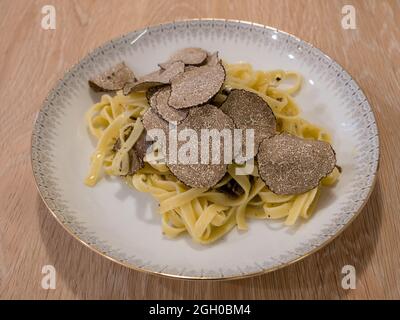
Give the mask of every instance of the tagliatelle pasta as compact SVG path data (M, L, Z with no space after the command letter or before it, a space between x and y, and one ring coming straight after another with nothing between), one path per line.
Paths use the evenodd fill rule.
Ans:
M149 157L145 157L145 166L133 175L127 175L128 152L138 139L143 129L140 119L149 106L144 92L134 92L125 96L120 90L115 96L103 95L100 102L92 106L86 114L86 121L92 135L98 139L98 145L91 159L91 164L88 176L84 182L91 187L99 180L102 172L109 175L123 176L127 184L139 191L150 193L159 203L162 229L165 235L172 238L187 232L195 242L206 244L212 243L236 226L242 230L247 230L247 219L284 219L285 225L294 225L298 219L310 219L321 190L319 186L305 193L296 195L277 195L269 190L259 176L257 170L247 175L238 175L235 169L239 166L235 164L229 165L227 175L213 188L189 188L172 175L166 165L155 163ZM256 71L247 62L237 64L224 64L226 71L226 78L223 89L244 89L255 93L262 97L271 108L276 118L278 132L286 132L304 138L330 142L331 138L327 132L299 117L300 111L292 96L301 89L302 78L300 74L281 70L267 71ZM234 197L220 190L233 181L243 192ZM340 174L337 167L333 172L323 179L320 184L329 186L335 183ZM121 147L117 152L113 149L116 139L120 139ZM223 90L214 99L224 99ZM126 130L130 130L130 135L126 137Z

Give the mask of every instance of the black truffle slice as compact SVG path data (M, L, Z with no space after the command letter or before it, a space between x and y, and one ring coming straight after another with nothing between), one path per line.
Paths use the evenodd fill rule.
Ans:
M153 129L160 129L166 132L168 131L168 122L161 118L154 110L150 108L144 113L142 121L144 128L148 131L152 130Z
M335 169L336 159L335 153L330 144L322 141L308 140L297 137L286 133L282 133L271 138L264 140L260 146L258 156L258 164L260 176L273 193L287 195L304 193L318 186L321 179L325 177Z
M124 86L123 93L126 95L132 92L148 90L149 88L167 84L169 84L173 78L180 74L184 72L184 63L179 61L171 63L167 69L162 69L151 73L139 78L136 82L129 83Z
M187 65L189 66L185 66L184 71L186 72L187 71L194 70L198 68L197 66Z
M223 85L225 78L225 69L219 62L217 65L211 66L206 65L193 69L184 72L175 77L171 82L171 94L168 103L171 107L178 109L188 108L193 106L197 106L206 103L216 95Z
M132 175L136 173L140 169L144 167L144 158L146 154L147 150L151 145L153 141L146 141L146 134L145 129L141 134L139 138L133 146L128 152L129 162L129 168L128 175ZM113 151L116 152L121 148L121 141L119 137L114 144ZM128 138L132 131L131 129L126 135L125 133L125 138Z
M90 80L88 82L91 88L96 91L114 91L123 89L124 85L128 83L136 81L134 74L132 70L126 66L124 62L123 62L116 65L110 69Z
M143 131L133 147L134 150L140 160L143 161L149 147L151 146L152 142L153 141L148 141L146 138L146 132L144 129Z
M188 114L188 110L178 110L169 106L168 104L168 100L170 96L171 90L170 86L166 86L161 88L150 97L149 103L152 108L165 120L169 122L174 122L179 123L186 118Z
M200 66L201 66L205 65L214 66L221 62L221 61L218 56L218 52L214 52L214 53L208 55L206 60ZM198 68L199 66L191 65L185 65L185 70L184 68L185 73L187 71L193 70Z
M207 51L204 50L200 48L186 48L178 51L174 53L166 63L159 64L160 67L164 69L168 67L171 62L181 61L186 65L199 65L203 63L207 58L208 54Z
M142 122L145 129L150 138L155 140L157 137L157 132L152 133L152 130L157 129L161 130L163 131L166 138L166 141L168 141L168 134L169 126L168 122L161 118L156 111L155 111L151 108L149 108L145 113L143 116Z
M263 139L268 138L276 134L276 119L270 107L261 97L254 93L245 90L237 89L233 89L230 93L225 101L221 106L221 110L233 119L236 128L245 130L246 129L254 129L254 156L257 154L259 146ZM245 135L242 138L242 153L244 157L246 143Z
M134 174L144 166L144 162L142 158L141 160L135 152L133 148L128 152L129 160L129 168L128 175L132 175Z
M217 163L212 163L213 153L212 148L214 139L210 139L205 147L209 150L209 160L205 164L201 163L201 129L215 129L219 131L224 129L233 130L234 126L233 121L216 107L211 105L204 106L196 107L190 109L187 118L177 127L178 133L185 129L191 129L197 132L198 150L198 158L195 164L191 164L180 163L179 157L176 164L171 163L168 158L167 166L174 176L186 185L196 188L209 188L215 186L224 176L227 171L227 165L224 161L224 140L220 141L219 156ZM178 149L187 142L178 141Z
M131 175L135 174L138 170L144 167L144 158L146 154L148 148L151 144L151 142L146 140L146 133L147 132L143 131L139 138L131 149L128 153L130 161L130 166L128 174Z
M150 100L153 94L157 92L160 88L161 87L153 87L149 88L146 92L146 97L148 101L148 102L150 106Z

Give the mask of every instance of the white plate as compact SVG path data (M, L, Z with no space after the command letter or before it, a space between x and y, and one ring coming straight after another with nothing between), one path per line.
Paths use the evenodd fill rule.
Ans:
M32 137L32 160L33 170L41 196L54 216L71 234L94 250L115 261L131 268L182 278L221 279L243 277L277 269L308 255L325 245L342 231L361 210L371 192L375 180L379 157L379 142L377 128L370 105L358 85L340 65L311 45L293 36L275 29L246 22L219 20L191 20L160 25L133 32L107 43L93 51L71 69L49 94L37 118ZM283 227L281 222L250 220L248 232L232 231L222 240L210 246L197 245L186 235L170 241L162 235L160 217L156 211L156 201L148 195L130 189L118 178L105 178L94 188L86 187L83 183L95 145L88 133L84 120L84 112L101 96L92 93L87 84L87 79L123 60L139 75L154 71L158 62L165 61L175 50L191 46L201 47L210 51L219 51L221 57L228 62L246 61L252 64L254 68L266 70L279 68L298 71L305 77L304 86L296 98L305 118L325 128L332 134L338 163L344 169L338 185L323 191L315 215L295 229Z

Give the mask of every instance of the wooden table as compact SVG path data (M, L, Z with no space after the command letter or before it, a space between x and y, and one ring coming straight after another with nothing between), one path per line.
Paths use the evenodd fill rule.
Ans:
M263 1L209 0L177 1L149 0L133 1L2 0L0 4L0 138L0 298L69 299L102 298L145 299L206 299L259 299L316 298L329 299L400 298L400 173L400 101L400 28L400 2L393 0L372 1L291 0ZM340 237L317 253L298 263L276 272L244 280L217 282L196 282L175 280L148 275L122 267L92 252L70 236L49 213L36 191L30 164L30 140L33 121L47 93L64 72L92 49L109 39L144 26L180 19L201 17L230 18L252 21L276 27L296 35L320 48L347 69L361 86L373 107L380 131L381 151L380 173L374 192L360 216ZM344 290L341 286L341 269L346 264L355 265L358 284L356 290ZM57 271L56 290L45 290L41 288L42 265L53 264ZM41 7L50 3L56 7L56 30L41 29ZM356 30L344 30L341 25L342 7L351 3L356 9Z

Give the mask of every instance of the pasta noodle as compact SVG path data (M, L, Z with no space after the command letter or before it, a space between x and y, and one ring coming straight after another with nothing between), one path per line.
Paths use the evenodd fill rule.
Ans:
M300 219L310 219L321 190L319 186L305 193L297 195L277 195L270 191L255 171L248 175L236 175L236 164L229 165L227 174L213 189L187 187L173 176L164 164L155 163L146 155L145 166L133 175L128 175L128 152L137 140L143 129L140 119L149 106L145 94L138 91L127 96L118 91L115 96L103 95L100 102L92 106L86 114L86 121L91 134L98 139L97 147L91 159L91 164L88 176L84 182L91 187L99 180L102 172L109 175L123 176L127 184L140 191L149 193L160 203L159 210L163 234L172 238L186 232L198 243L207 244L214 242L236 226L242 230L247 230L247 219L284 219L285 225L293 225ZM301 89L302 78L300 74L281 70L265 71L256 71L246 62L236 64L224 64L226 71L225 89L237 88L255 92L265 100L272 109L277 120L277 131L287 132L303 138L331 141L330 135L322 129L299 117L300 111L292 96ZM237 198L225 193L219 189L232 182L240 186L243 191ZM336 167L331 174L322 180L321 185L333 185L341 174ZM112 148L119 137L121 144L120 150L116 151ZM224 97L221 93L214 99L223 101ZM126 139L127 131L131 132ZM285 87L284 82L290 82Z

